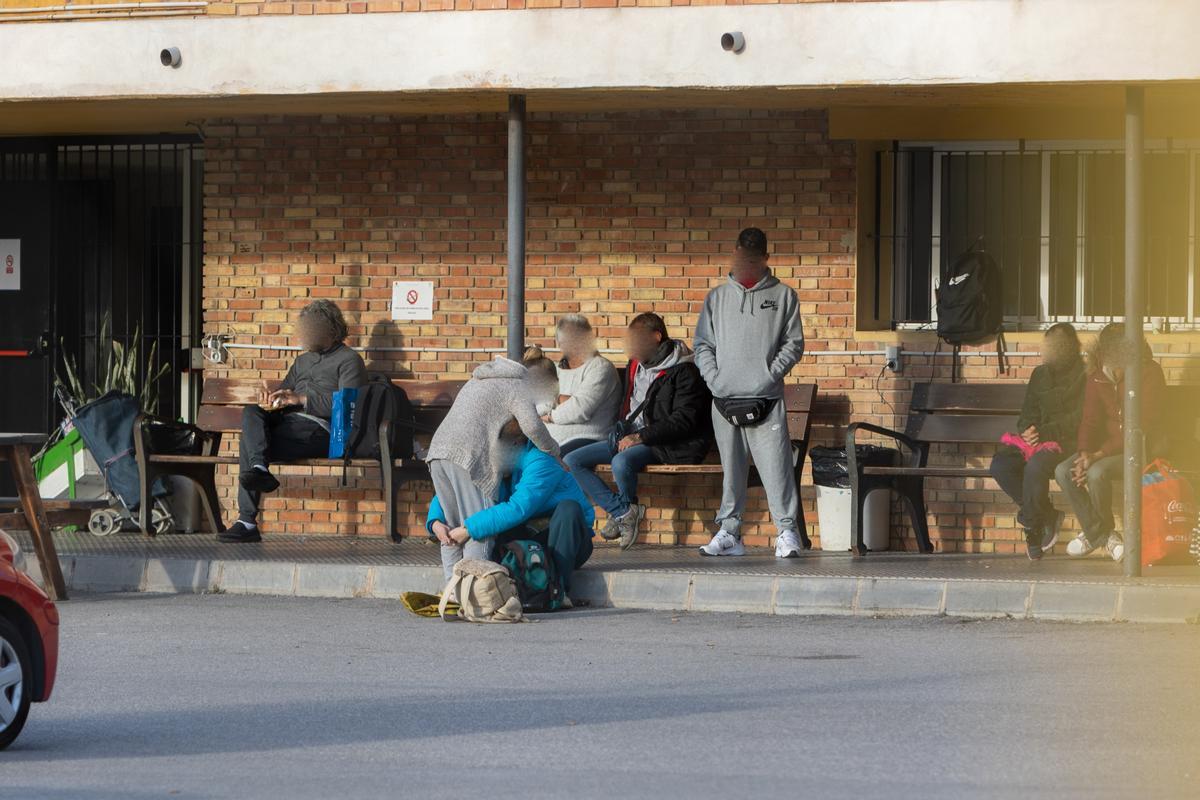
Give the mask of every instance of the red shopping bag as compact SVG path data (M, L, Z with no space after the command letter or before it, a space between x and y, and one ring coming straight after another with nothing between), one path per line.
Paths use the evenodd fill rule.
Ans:
M1142 490L1142 565L1146 567L1160 565L1188 563L1191 532L1197 521L1197 515L1194 494L1189 483L1176 472L1167 461L1157 459L1149 464L1144 471Z

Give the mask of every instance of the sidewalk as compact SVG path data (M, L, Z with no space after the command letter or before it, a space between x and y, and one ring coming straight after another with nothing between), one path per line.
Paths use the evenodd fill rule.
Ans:
M809 552L797 559L778 561L770 550L755 550L741 559L704 559L689 547L640 547L624 553L611 546L602 546L576 576L574 597L596 605L642 609L745 612L766 614L937 615L1085 621L1200 622L1200 566L1150 569L1151 578L1124 579L1120 565L1100 556L1077 560L1058 555L1033 564L1023 557L948 554L880 553L856 560L848 553ZM275 536L258 545L222 545L208 534L172 534L152 539L128 532L97 539L88 533L57 533L55 537L65 578L71 591L217 592L303 596L396 598L403 591L439 592L442 582L438 548L425 540L407 539L398 545L385 540L320 536ZM37 579L39 572L27 535L19 534L26 568Z

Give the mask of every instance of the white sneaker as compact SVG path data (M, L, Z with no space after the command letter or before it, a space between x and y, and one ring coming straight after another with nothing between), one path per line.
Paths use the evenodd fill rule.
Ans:
M777 537L775 545L775 554L776 558L796 558L801 555L802 547L798 536L795 531L789 530L784 530Z
M740 556L745 555L745 549L741 539L724 530L719 530L708 544L699 548L701 555L710 556Z
M1099 547L1099 543L1093 543L1082 531L1068 544L1067 551L1068 555L1077 557L1087 555Z
M1117 562L1122 561L1125 549L1123 539L1120 535L1113 533L1108 538L1106 545L1106 550L1112 559Z

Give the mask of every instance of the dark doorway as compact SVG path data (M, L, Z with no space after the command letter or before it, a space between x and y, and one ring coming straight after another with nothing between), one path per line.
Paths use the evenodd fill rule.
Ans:
M199 326L203 161L195 137L164 136L147 138L59 139L0 139L0 239L21 239L22 282L20 292L0 292L0 350L12 353L0 359L0 428L49 432L62 416L53 399L53 382L67 356L75 363L81 384L88 387L100 382L114 341L140 350L139 383L146 377L151 349L165 372L155 385L159 415L190 418L195 390L186 379Z

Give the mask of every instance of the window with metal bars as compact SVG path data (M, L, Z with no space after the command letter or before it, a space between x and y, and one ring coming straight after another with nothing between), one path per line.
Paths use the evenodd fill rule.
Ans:
M935 291L958 255L977 243L997 261L1004 275L1006 316L1012 329L1035 329L1062 320L1088 327L1122 319L1124 297L1124 155L1114 143L904 143L877 155L876 262L882 274L890 275L892 320L895 327L922 327L936 321ZM1177 327L1196 327L1200 305L1196 233L1198 213L1196 167L1200 146L1148 142L1146 161L1146 314Z
M103 373L114 341L140 350L139 381L146 379L148 352L154 347L156 364L167 369L157 383L158 410L163 416L189 418L195 404L196 382L189 380L190 348L198 342L201 275L203 150L195 136L164 135L143 137L0 138L0 209L9 209L8 218L0 218L0 237L23 240L22 267L30 271L19 293L13 293L3 311L9 318L8 342L31 350L22 362L40 361L40 370L26 364L0 363L0 381L18 374L26 381L19 398L0 402L0 416L14 412L5 402L44 408L25 422L27 429L47 429L60 415L51 397L50 386L68 357L75 363L82 386L91 388Z

